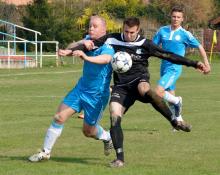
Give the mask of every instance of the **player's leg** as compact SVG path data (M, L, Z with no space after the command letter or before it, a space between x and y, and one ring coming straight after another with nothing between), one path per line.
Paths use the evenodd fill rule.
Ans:
M114 148L115 150L116 155L116 159L114 160L110 163L110 167L122 167L124 164L124 157L123 140L124 142L123 131L121 125L122 117L125 112L129 109L129 107L133 105L135 101L135 97L134 99L132 95L133 92L129 92L126 87L122 87L115 86L111 88L113 89L112 90L109 108L110 112L110 118L111 124L110 131Z
M110 134L110 132L105 130L99 123L103 115L103 112L107 104L109 95L108 97L108 95L101 98L93 98L93 101L85 102L83 102L84 117L83 132L86 137L91 137L95 139L103 141L104 145L104 153L105 155L109 155L113 146Z
M182 69L173 70L165 69L165 70L161 72L161 77L156 88L156 93L166 101L167 101L171 110L175 115L176 120L180 122L184 125L187 132L190 132L192 127L191 125L186 123L183 119L181 114L182 110L182 97L178 96L179 97L175 96L176 82L180 76L182 71L180 70Z
M79 113L78 116L79 119L84 119L84 113L82 112L83 113Z
M62 132L65 121L73 114L75 113L75 110L64 104L61 104L58 109L57 113L56 113L52 122L50 126L47 131L44 141L43 147L41 151L29 157L29 160L32 162L36 162L44 160L48 160L50 158L50 154L55 143L61 134Z
M111 124L110 131L112 140L116 155L116 159L111 162L110 165L112 167L122 167L124 164L124 157L123 142L124 138L123 136L123 132L121 126L121 122L124 111L125 113L125 108L120 104L117 102L110 102L110 107L109 105L110 111L110 116Z
M85 123L87 122L84 122L83 127L83 132L86 137L90 137L95 139L98 140L102 141L104 145L104 155L108 156L108 154L109 156L113 147L112 140L110 134L110 132L105 130L101 125L97 124L94 126L90 126L92 125Z
M171 110L175 113L175 116L178 121L183 121L182 114L181 116L182 108L182 97L178 96L178 97L175 96L175 85L171 86L168 90L165 91L167 95L168 96L172 96L176 98L178 98L179 99L175 102L168 102L169 105Z
M170 122L174 119L174 117L172 113L166 104L161 97L160 97L151 89L150 85L147 81L143 81L143 79L138 85L138 91L143 100L141 100L142 102L151 103L154 108L159 112Z
M185 125L182 123L177 121L173 115L173 114L167 105L163 100L163 99L156 94L151 88L150 90L150 86L148 82L141 81L138 85L138 90L141 97L139 100L145 103L151 103L153 107L165 117L171 124L176 130L182 130L186 132L189 132Z
M161 72L161 77L155 90L157 94L158 95L170 104L171 104L171 110L174 109L175 115L177 117L181 115L182 105L182 99L181 97L177 97L176 98L175 93L169 93L172 91L174 92L175 88L176 81L177 81L181 74L181 69L179 70L180 69L175 70L165 69L165 70Z
M44 142L43 146L42 151L29 157L29 160L33 162L37 162L42 160L49 159L50 157L50 153L56 141L61 134L62 132L65 121L70 117L76 112L79 112L81 109L79 94L77 86L71 91L70 91L59 106L52 122L50 126L47 131Z

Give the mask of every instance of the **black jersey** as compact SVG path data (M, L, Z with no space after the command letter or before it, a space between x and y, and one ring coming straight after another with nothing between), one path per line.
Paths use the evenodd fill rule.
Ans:
M132 59L132 65L131 69L124 73L118 73L114 72L114 81L115 85L124 84L131 82L140 77L144 74L148 74L148 58L152 56L159 57L159 58L167 60L177 64L183 64L187 66L197 67L197 61L193 61L164 50L159 47L152 42L152 41L145 38L139 35L137 37L135 41L131 42L126 42L124 39L123 33L111 33L113 34L109 34L102 37L96 41L94 41L95 45L103 44L103 43L111 45L114 48L115 52L120 51L124 51L130 54Z
M197 68L197 61L190 60L184 57L175 54L164 50L153 43L152 41L145 38L139 35L137 37L135 41L131 42L126 42L124 39L123 33L112 33L104 36L94 41L94 44L99 47L105 43L110 45L114 48L115 52L120 51L124 51L130 54L132 59L132 65L131 69L124 73L118 73L114 72L114 84L116 85L129 83L137 79L143 75L148 73L148 58L152 56L158 57L159 58L164 59L176 64L180 64ZM81 49L82 51L82 47L81 46L77 48L72 48L72 50Z

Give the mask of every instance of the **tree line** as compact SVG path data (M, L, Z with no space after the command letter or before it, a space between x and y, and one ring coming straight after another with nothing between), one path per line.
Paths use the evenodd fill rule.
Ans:
M102 16L106 19L108 26L108 32L120 31L121 25L121 20L129 16L136 16L149 21L155 21L160 25L169 24L170 20L169 13L171 7L176 4L183 5L186 11L185 21L184 25L187 27L196 28L207 28L208 21L212 18L219 15L220 7L220 0L176 0L152 0L148 1L144 0L53 0L49 2L46 0L33 0L33 2L25 6L15 7L14 5L10 5L0 2L0 19L10 21L41 32L43 34L37 39L42 40L54 40L59 41L61 47L66 47L68 43L72 42L72 41L81 39L86 32L88 25L89 17L93 14L98 14ZM23 31L19 31L19 35L29 40L33 40L33 36L28 33ZM50 50L49 45L47 50Z

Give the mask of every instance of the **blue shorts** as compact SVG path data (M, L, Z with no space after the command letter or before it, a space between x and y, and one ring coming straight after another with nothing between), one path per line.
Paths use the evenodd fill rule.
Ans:
M109 96L109 92L103 95L100 93L92 94L90 93L82 92L79 84L77 84L66 96L63 101L63 105L64 104L68 106L74 110L79 113L82 109L84 112L84 122L85 122L89 125L93 126L97 124L102 117L103 112L108 102Z
M161 68L160 76L161 75L159 82L158 80L158 85L162 86L166 91L171 91L176 89L176 82L179 78L182 72L182 69L177 69L170 67L172 68Z

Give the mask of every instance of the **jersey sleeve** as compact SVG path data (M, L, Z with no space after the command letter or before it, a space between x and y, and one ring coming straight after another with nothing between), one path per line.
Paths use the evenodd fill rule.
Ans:
M112 46L107 44L105 44L102 46L102 50L100 54L102 55L105 54L113 56L115 52Z
M154 44L159 45L161 43L160 30L160 28L153 37L152 40Z
M187 47L196 48L198 48L200 44L198 40L188 31L186 31L186 39L187 37L186 42Z

